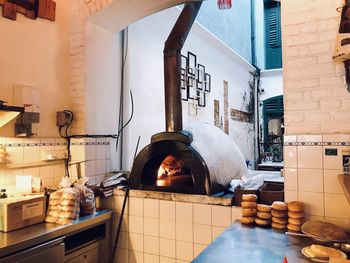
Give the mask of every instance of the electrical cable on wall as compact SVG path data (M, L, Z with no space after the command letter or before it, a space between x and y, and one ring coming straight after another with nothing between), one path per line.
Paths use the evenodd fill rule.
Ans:
M132 90L130 90L131 112L130 116L127 122L118 130L116 134L107 134L97 135L83 134L69 135L69 134L68 130L71 124L74 119L74 115L72 111L66 110L62 111L65 113L69 116L70 116L68 121L66 125L60 125L59 128L59 135L63 138L67 140L67 148L68 156L66 160L65 161L65 172L67 177L70 177L69 171L70 153L71 139L90 138L109 138L118 139L120 135L123 131L126 126L130 123L133 117L134 113L134 102L133 97ZM61 133L64 132L64 134Z

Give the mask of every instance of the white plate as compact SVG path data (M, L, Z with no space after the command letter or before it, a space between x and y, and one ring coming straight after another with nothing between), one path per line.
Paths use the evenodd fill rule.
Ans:
M306 247L304 247L301 251L304 256L308 258L313 262L323 263L327 263L330 261L328 260L324 260L315 258L311 258L308 254L307 255L306 248L312 247L310 246ZM343 259L346 259L347 257L347 255L341 251L336 249L334 250L336 250L342 255Z

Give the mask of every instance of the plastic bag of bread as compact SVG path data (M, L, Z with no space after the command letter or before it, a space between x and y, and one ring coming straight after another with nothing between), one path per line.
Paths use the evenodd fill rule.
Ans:
M80 195L80 214L83 215L88 215L92 214L96 212L95 197L93 190L85 186L86 180L82 178L78 182L75 186L74 188L79 191Z
M75 219L79 218L80 210L80 194L77 190L70 187L65 187L51 194L49 200L49 204L47 214L45 221L47 222L61 224L61 225L71 223Z

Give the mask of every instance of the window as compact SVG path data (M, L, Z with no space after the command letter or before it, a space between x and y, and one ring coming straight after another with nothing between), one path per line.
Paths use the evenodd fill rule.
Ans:
M280 4L280 3L275 1L269 0L271 1L265 1L265 35L266 51L265 49L266 57L266 69L282 68L282 51L281 28Z

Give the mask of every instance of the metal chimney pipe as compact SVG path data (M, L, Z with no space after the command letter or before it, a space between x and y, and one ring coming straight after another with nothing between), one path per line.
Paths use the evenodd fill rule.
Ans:
M166 130L168 132L182 131L183 128L182 117L181 82L181 50L191 28L194 22L203 1L196 2L186 3L169 36L165 43L163 54L164 56L164 78L165 98Z

